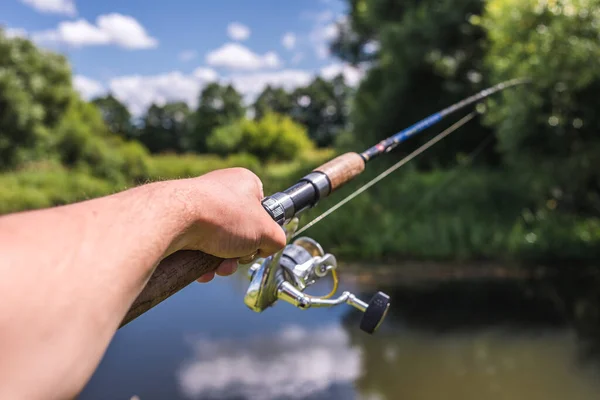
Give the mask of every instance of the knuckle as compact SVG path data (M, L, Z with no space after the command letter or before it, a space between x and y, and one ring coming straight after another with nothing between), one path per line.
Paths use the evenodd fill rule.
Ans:
M263 184L261 180L255 173L248 169L243 167L239 167L235 170L243 180L249 184L248 189L257 195L259 198L263 198Z

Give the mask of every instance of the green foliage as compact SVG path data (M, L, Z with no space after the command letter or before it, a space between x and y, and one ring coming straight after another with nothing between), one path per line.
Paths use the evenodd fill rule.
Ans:
M544 209L535 214L527 213L514 227L507 247L509 251L523 260L551 263L560 263L576 261L593 262L600 258L600 218L581 218L580 216L555 213L549 213Z
M64 165L86 171L95 176L117 182L122 182L131 180L138 181L146 175L148 170L148 155L146 150L137 143L128 143L119 137L109 132L98 110L94 105L74 98L64 117L56 128L54 148L60 160Z
M101 113L103 119L109 130L113 133L127 139L132 139L135 135L135 129L132 123L132 116L126 106L120 102L111 94L92 100L92 103L98 107Z
M309 136L321 147L331 146L339 133L346 127L349 109L350 88L346 84L342 74L329 81L319 78L314 79L308 86L296 89L293 94L294 107L291 112L292 117L307 128Z
M274 88L269 85L268 84L261 94L257 98L253 105L256 120L257 119L261 119L266 113L271 112L282 114L290 114L294 107L294 102L291 95L282 88Z
M512 76L528 76L534 83L526 89L506 93L488 120L497 126L500 149L509 164L531 175L532 181L543 177L546 182L546 192L540 202L552 196L563 210L596 216L600 208L600 136L600 115L598 111L598 92L600 88L600 70L597 66L600 55L600 0L559 0L555 1L519 0L492 0L487 3L485 15L481 23L487 30L490 40L487 62L497 80Z
M529 190L526 180L515 180L510 172L505 171L452 169L443 171L422 172L408 171L392 177L387 184L380 184L352 201L307 232L337 256L347 260L361 259L394 261L412 259L449 261L487 259L510 261L521 260L528 262L571 261L591 261L599 258L600 225L598 220L562 215L550 209L532 216L526 207L536 202L536 193ZM319 210L311 210L302 220L307 222L357 188L355 184L323 201Z
M37 49L30 41L18 38L7 38L0 29L0 169L12 168L23 162L44 158L50 139L49 130L57 124L66 110L72 95L71 80L71 72L64 57Z
M507 172L461 169L425 173L409 171L391 176L386 183L381 183L352 201L307 233L328 244L328 249L344 259L362 258L383 259L436 259L441 260L491 258L510 258L511 254L505 254L506 246L514 223L521 213L521 207L530 201L531 192L521 182L509 180ZM360 184L356 182L322 203L322 208L328 208L330 202L336 202L355 189ZM377 172L373 171L362 183ZM319 213L315 210L311 214Z
M187 104L183 102L175 102L160 106L153 104L148 110L143 121L143 127L140 131L139 139L152 153L171 152L182 152L189 148L189 138L191 126L190 118L191 112Z
M247 147L247 143L244 143L244 139L249 135L251 131L255 131L255 125L253 121L245 119L240 119L240 120L230 124L215 129L206 141L207 149L211 152L219 154L225 154L242 151L243 146Z
M306 151L312 149L313 145L308 136L304 127L296 123L289 117L269 112L259 120L241 119L235 123L218 128L213 133L207 140L208 150L221 154L244 152L252 154L264 161L283 160L291 160Z
M242 96L230 85L222 86L217 83L211 83L204 88L200 94L199 105L192 118L192 130L190 134L189 143L191 149L201 153L206 152L206 140L216 128L227 125L243 117L245 112L242 102Z
M101 179L93 177L86 173L70 170L58 165L48 165L41 169L39 164L34 167L9 174L0 174L0 214L41 208L72 203L108 194L123 188Z
M226 158L223 158L216 155L185 155L166 154L154 156L151 160L149 178L151 180L157 180L174 179L196 177L211 171L224 168L235 167L241 167L249 169L258 174L262 169L260 162L253 156L242 154L233 155Z

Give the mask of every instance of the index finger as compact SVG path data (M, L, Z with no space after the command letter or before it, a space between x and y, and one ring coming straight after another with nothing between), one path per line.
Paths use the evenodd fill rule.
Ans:
M266 222L261 225L262 229L259 246L259 255L262 257L266 257L277 252L286 246L287 240L284 229L270 218L265 212L266 216L265 217Z

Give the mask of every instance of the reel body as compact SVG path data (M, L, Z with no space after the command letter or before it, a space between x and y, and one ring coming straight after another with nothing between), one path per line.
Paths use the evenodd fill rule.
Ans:
M368 304L347 290L337 297L333 298L336 293L338 284L337 275L337 259L331 254L325 253L320 244L310 238L302 237L295 240L279 252L265 259L260 259L253 263L249 270L250 284L244 298L245 304L255 312L261 312L271 306L278 300L282 300L302 309L332 307L342 304L348 304L364 313L360 326L362 330L368 333L374 333L382 322L387 314L390 302L390 297L379 291ZM303 292L306 288L330 274L333 281L333 289L328 295L320 297L309 295ZM285 226L288 244L293 237L298 227L298 221L295 217Z

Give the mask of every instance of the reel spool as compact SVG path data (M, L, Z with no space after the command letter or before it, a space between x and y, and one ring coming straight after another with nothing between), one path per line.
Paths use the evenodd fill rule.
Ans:
M245 304L255 312L261 312L272 305L278 300L283 300L301 309L331 307L337 306L344 303L350 305L364 313L359 327L364 331L371 334L375 332L381 324L387 314L390 303L389 296L381 292L376 293L368 304L355 295L347 291L334 298L337 291L338 282L337 273L337 259L331 254L325 253L320 244L308 237L300 237L279 252L265 259L260 259L253 263L249 270L250 284L244 298ZM331 292L325 296L317 297L303 293L306 288L330 274L334 285ZM295 218L285 226L288 243L294 235L298 226L298 220Z

